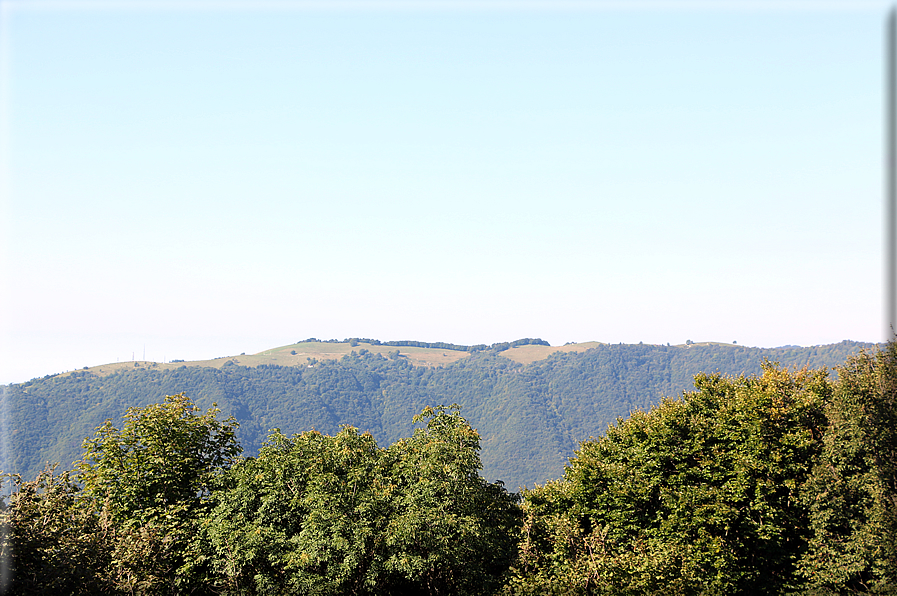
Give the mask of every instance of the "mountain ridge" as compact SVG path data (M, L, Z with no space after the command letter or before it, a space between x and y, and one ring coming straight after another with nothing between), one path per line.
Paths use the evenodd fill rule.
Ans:
M691 389L693 376L700 371L734 375L759 373L762 359L778 361L784 366L817 368L839 365L851 354L877 345L850 341L804 348L752 348L735 344L693 343L677 346L646 344L573 344L557 347L529 343L508 348L509 342L467 352L449 349L377 345L357 341L353 342L300 342L250 355L218 358L208 361L157 363L129 362L49 376L5 387L10 426L10 455L4 469L33 476L45 461L59 461L64 468L79 456L81 441L108 418L118 421L128 407L158 402L164 395L186 392L203 408L217 402L224 415L234 415L241 424L239 437L248 456L253 456L272 427L291 434L312 428L332 434L344 423L372 433L381 445L411 434L410 419L426 405L459 403L463 414L481 434L483 473L489 479L503 479L511 489L557 478L580 441L604 433L608 425L635 409L648 409L665 396L674 396Z

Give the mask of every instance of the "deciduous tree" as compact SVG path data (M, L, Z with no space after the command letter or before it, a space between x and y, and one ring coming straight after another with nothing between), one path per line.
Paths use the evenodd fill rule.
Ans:
M76 464L79 479L83 484L82 499L92 502L95 511L108 515L115 527L113 563L110 571L119 590L144 594L169 593L196 587L197 577L180 571L185 565L195 571L187 548L197 529L198 520L209 508L211 491L241 451L235 437L236 423L233 418L218 420L219 411L214 407L204 413L184 393L166 397L163 403L128 409L121 430L115 428L110 420L97 429L95 436L84 441L85 456Z

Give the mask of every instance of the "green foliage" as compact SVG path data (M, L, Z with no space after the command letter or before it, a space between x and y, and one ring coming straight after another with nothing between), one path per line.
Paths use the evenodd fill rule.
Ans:
M389 594L410 592L425 594L486 594L497 588L513 554L516 500L499 485L489 484L479 477L478 436L456 411L427 408L418 420L427 420L427 427L386 449L378 448L372 436L346 426L333 438L312 430L289 437L273 432L257 458L242 460L229 473L230 488L215 495L216 507L204 524L200 543L208 545L204 554L218 577L218 588L227 594L271 593L284 594Z
M112 588L107 571L111 565L112 555L110 536L114 533L108 515L98 515L80 499L80 490L67 471L56 475L54 467L47 467L33 480L25 481L18 475L6 475L13 481L14 489L1 516L5 531L0 544L0 573L13 582L2 592L8 594L82 594L87 595L108 593Z
M97 429L94 438L84 440L84 457L76 464L83 487L81 498L92 503L94 510L109 516L116 527L111 574L118 589L143 594L167 593L190 585L193 578L178 571L187 561L186 547L196 531L197 518L209 509L211 490L241 450L235 438L236 422L231 418L219 421L214 407L204 414L184 393L166 397L163 403L128 409L121 430L115 428L110 420Z
M76 465L87 496L108 501L107 506L116 521L153 514L158 508L185 505L189 508L198 507L203 498L208 496L212 485L223 470L229 467L241 450L235 438L236 422L232 417L222 421L217 420L218 409L214 407L204 414L185 393L165 397L164 403L127 409L122 430L115 429L110 420L97 429L94 438L83 441L84 457Z
M813 470L804 499L809 511L813 534L807 554L801 562L800 573L817 593L835 593L871 591L885 593L897 592L897 345L893 342L876 354L865 353L850 359L840 370L840 380L827 410L829 427L823 440L823 451Z
M77 477L45 468L32 482L9 474L15 488L0 516L8 531L0 543L0 567L14 572L8 593L135 594L585 594L892 594L897 583L897 343L853 357L830 378L826 371L792 371L764 362L760 376L697 374L695 390L619 419L602 438L582 442L561 478L525 492L523 500L479 476L481 436L460 414L460 406L426 408L412 419L413 433L382 449L373 435L345 425L333 436L312 430L291 435L273 430L255 458L239 459L235 419L218 420L218 408L204 411L181 393L128 411L120 431L107 420L84 444ZM663 352L648 346L630 346L631 351L597 350L588 356L560 354L525 368L492 353L481 353L445 370L415 367L362 351L316 367L244 369L230 364L216 379L239 379L243 393L262 379L291 395L314 396L323 420L332 420L334 411L365 411L366 422L392 434L402 429L393 421L416 400L455 393L460 400L474 400L478 417L496 421L484 442L513 439L517 455L538 455L547 446L526 444L582 432L576 421L596 411L565 391L601 396L610 371L639 371L643 382L618 378L613 387L633 404L641 387L672 382L668 355L699 352L704 346ZM517 422L553 411L530 427ZM525 435L527 429L551 429L547 434Z
M392 463L392 477L399 487L392 500L393 516L386 537L388 553L387 569L418 593L441 594L488 594L499 587L513 556L515 545L513 537L518 515L515 496L508 494L500 483L489 484L479 476L479 434L461 417L457 404L452 409L427 407L413 419L415 423L426 422L426 428L418 428L410 439L397 442L389 448L388 455Z
M296 594L307 593L357 593L364 581L376 581L377 567L369 556L382 519L381 460L380 452L371 436L359 434L355 429L345 428L332 438L312 430L289 438L277 431L272 434L257 457L245 459L233 467L229 475L230 488L215 495L216 506L203 524L200 543L209 545L203 555L211 562L220 589L227 594L260 593Z
M605 594L705 594L728 593L777 594L793 587L794 567L809 540L806 509L800 506L800 490L821 447L824 404L832 390L824 372L791 373L765 364L762 377L725 378L719 375L698 375L695 384L698 390L677 400L669 399L649 412L637 412L610 429L604 438L583 442L561 480L525 493L526 520L517 575L510 585L512 593Z

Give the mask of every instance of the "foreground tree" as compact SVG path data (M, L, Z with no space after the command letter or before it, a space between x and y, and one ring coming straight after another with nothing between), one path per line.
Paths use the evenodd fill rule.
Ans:
M56 475L54 467L47 467L33 480L24 482L19 475L7 475L13 484L13 491L2 514L2 525L5 529L0 540L0 594L80 594L87 595L109 593L114 589L107 574L112 558L111 537L115 531L107 515L99 515L80 498L80 489L67 471Z
M287 437L275 431L257 457L244 460L230 471L231 488L216 495L217 506L204 524L201 543L208 545L205 557L212 563L221 591L230 594L257 593L300 594L487 594L497 589L513 554L517 514L516 497L507 493L500 484L489 484L479 477L479 437L456 410L427 408L415 421L427 423L410 438L385 449L378 448L373 438L348 426L332 438L313 431Z
M160 594L196 589L196 577L180 572L190 558L187 548L197 529L198 519L208 511L212 489L241 451L235 437L236 423L233 418L218 421L219 410L214 407L204 413L184 393L166 397L163 403L127 410L121 430L115 428L109 420L98 429L94 437L84 441L84 458L76 464L78 478L83 485L81 498L100 514L108 516L115 528L111 567L108 571L118 589L131 593Z
M84 457L75 464L86 495L105 502L115 520L119 522L145 515L152 515L161 508L180 506L195 509L202 507L218 478L234 461L241 451L235 437L237 422L231 417L221 422L216 417L221 411L214 407L204 414L184 393L165 397L164 402L143 407L130 408L125 415L122 430L115 428L110 420L97 429L95 436L84 441Z
M519 526L520 512L516 495L509 494L500 482L491 484L480 477L479 435L461 416L457 405L451 407L426 408L414 419L414 423L426 423L425 427L416 429L412 437L393 444L387 453L391 463L391 481L397 487L391 500L391 520L384 539L388 555L386 563L396 587L424 594L487 594L499 588L514 557L516 544L515 530Z
M839 368L834 382L822 371L789 372L766 363L761 377L696 376L696 391L664 402L649 412L637 412L609 429L605 437L584 442L567 467L564 478L524 493L525 522L516 567L506 591L515 594L714 594L718 593L897 594L897 344L891 342L881 351L854 356Z
M839 378L832 398L826 410L829 424L823 440L823 450L814 467L804 497L804 502L810 513L810 524L813 532L808 551L800 563L800 573L816 594L854 592L897 593L897 344L890 342L886 348L874 354L862 354L849 360L839 371Z
M611 427L603 438L584 442L567 468L564 479L525 493L526 518L516 577L509 583L509 592L520 594L705 594L728 593L777 594L800 587L794 584L794 569L809 540L807 508L801 506L800 491L821 448L825 403L832 391L824 372L789 373L767 364L759 378L725 378L718 375L698 375L695 381L697 391L676 399L668 399L650 412L639 412Z
M386 520L384 508L386 486L382 486L382 456L371 436L347 427L333 438L314 431L288 437L275 430L256 458L247 458L233 467L229 475L230 488L215 495L216 506L204 523L199 541L205 559L211 562L214 576L209 578L226 594L276 593L281 594L351 594L361 592L366 584L377 583L379 569L374 545Z
M184 394L166 397L163 403L128 410L121 431L107 421L92 439L84 440L85 457L76 463L77 473L43 470L33 482L12 474L14 488L2 516L8 530L0 551L0 574L9 580L9 594L162 594L202 591L203 586L179 571L190 556L186 549L195 534L198 520L208 508L208 497L216 481L240 451L234 436L234 419L219 421L215 407L204 414Z

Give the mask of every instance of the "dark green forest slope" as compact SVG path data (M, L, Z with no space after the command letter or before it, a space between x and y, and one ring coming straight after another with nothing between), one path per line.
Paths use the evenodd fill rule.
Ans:
M456 362L440 367L416 366L401 355L382 356L362 340L340 361L328 360L296 366L243 366L231 361L218 368L185 364L165 370L142 365L103 376L88 371L52 376L6 387L4 392L9 424L9 459L3 468L33 478L47 460L68 467L79 455L83 439L110 417L117 424L126 408L151 404L165 396L185 392L205 409L215 401L225 415L233 415L241 424L237 435L247 454L257 453L271 428L278 427L287 435L311 429L334 435L344 423L371 433L381 445L412 434L411 418L429 404L456 403L482 438L483 475L489 480L502 479L511 490L561 476L564 464L583 439L602 435L611 423L637 409L647 409L662 399L692 389L696 373L757 374L764 358L790 368L835 366L870 344L847 341L827 346L763 349L721 344L693 344L688 346L602 345L583 352L559 352L526 366L507 358L504 345L474 352Z

